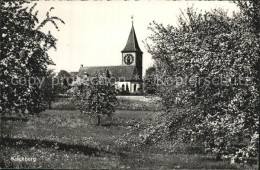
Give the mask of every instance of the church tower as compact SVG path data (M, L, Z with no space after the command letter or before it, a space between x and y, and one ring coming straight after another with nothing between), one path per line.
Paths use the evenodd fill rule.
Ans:
M122 54L122 65L125 66L136 66L139 77L142 78L142 57L143 53L140 48L138 44L137 38L135 32L133 24L133 20L132 23L132 27L125 47L121 52Z

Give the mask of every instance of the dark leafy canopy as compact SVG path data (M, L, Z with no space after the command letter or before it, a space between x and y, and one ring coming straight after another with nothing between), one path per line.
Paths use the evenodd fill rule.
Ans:
M54 73L53 70L48 70L47 72L47 76L45 76L43 81L41 85L41 89L43 93L44 99L44 101L48 104L48 108L51 109L51 106L52 102L56 100L58 96L59 90L58 91L59 86L58 86L54 83L56 78Z
M38 113L44 109L41 105L43 95L39 86L30 82L34 79L41 78L47 75L47 65L53 64L47 52L51 48L55 48L56 42L57 41L51 33L46 34L40 30L46 23L51 22L57 28L56 20L65 23L57 17L51 17L48 11L45 21L39 22L37 17L38 11L34 11L36 4L34 5L22 0L23 1L1 1L1 30L2 34L1 45L1 57L0 61L1 69L0 75L1 93L1 111L12 110L32 113ZM24 81L18 82L19 79ZM30 77L31 81L28 81Z
M60 70L60 71L57 76L59 80L60 90L61 93L63 93L67 91L68 90L68 86L71 85L71 84L73 80L73 79L70 74L66 71L64 70Z
M198 13L189 7L186 14L179 17L179 27L177 28L170 25L166 27L160 24L155 23L149 28L153 31L153 35L149 39L153 42L147 45L149 51L152 55L157 64L157 69L161 77L169 77L173 78L173 85L169 82L158 86L159 93L164 102L167 114L166 115L168 122L167 124L170 134L174 137L186 142L204 142L207 150L216 153L220 156L226 156L236 160L252 156L257 156L259 132L258 133L259 123L259 64L260 52L259 25L256 25L259 20L259 16L260 6L259 1L252 1L244 8L245 3L241 3L242 13L233 14L233 17L228 17L226 12L220 9L211 11L204 14ZM179 104L175 105L175 98L180 98ZM257 13L252 13L252 11L257 11Z
M156 79L156 69L153 65L152 67L149 67L146 71L146 72L144 80L144 88L145 92L148 96L150 94L155 94L156 92L156 88L157 84Z

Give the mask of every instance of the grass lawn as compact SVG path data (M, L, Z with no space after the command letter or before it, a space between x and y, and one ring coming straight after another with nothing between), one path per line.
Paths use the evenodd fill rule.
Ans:
M169 149L160 145L132 147L129 147L126 142L130 139L137 137L139 133L148 123L154 119L157 113L145 111L117 111L112 120L106 119L102 120L102 126L95 126L96 120L88 120L77 111L68 111L48 110L37 117L30 118L28 121L22 121L6 120L2 121L2 134L3 138L0 148L2 153L0 159L0 167L13 168L59 168L63 169L68 168L78 169L91 168L104 168L115 169L122 168L126 169L129 168L133 169L140 168L151 168L156 169L160 168L167 169L173 169L184 168L188 169L193 168L200 169L204 168L209 169L231 169L238 168L238 166L229 164L229 161L216 161L214 156L194 151L189 153L174 153ZM21 161L15 158L26 158L26 161ZM30 158L35 160L29 160Z

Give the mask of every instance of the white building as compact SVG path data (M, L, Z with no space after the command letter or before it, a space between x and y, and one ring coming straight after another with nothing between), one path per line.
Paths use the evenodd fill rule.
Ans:
M125 47L121 52L122 54L122 65L114 66L102 66L84 67L82 66L79 70L78 76L83 76L85 75L90 76L95 76L97 72L106 70L110 73L111 79L115 79L115 87L121 91L128 91L131 93L136 93L140 92L143 88L142 71L142 65L143 61L142 57L143 53L139 47L133 24Z

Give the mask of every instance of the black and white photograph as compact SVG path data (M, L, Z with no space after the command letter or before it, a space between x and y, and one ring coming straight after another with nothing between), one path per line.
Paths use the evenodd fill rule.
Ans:
M2 0L0 12L1 43L0 52L0 169L243 169L259 169L260 61L260 0L203 1L181 0L166 1L162 0L141 1L102 0L98 1L76 0Z

